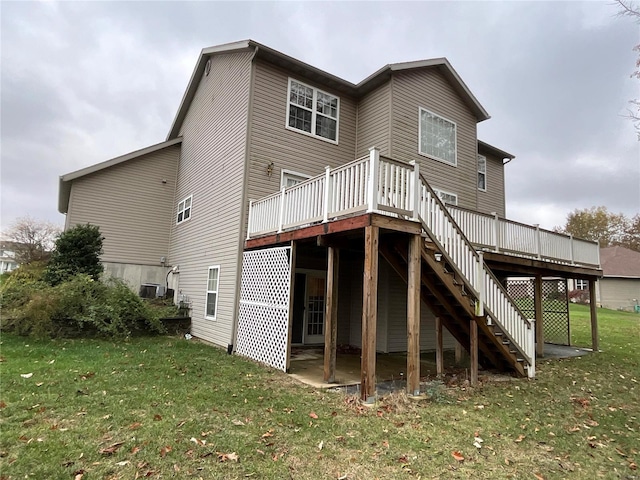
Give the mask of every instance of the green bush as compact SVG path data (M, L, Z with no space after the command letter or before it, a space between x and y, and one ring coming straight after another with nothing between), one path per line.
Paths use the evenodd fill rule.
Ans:
M99 258L102 251L102 243L104 239L101 234L98 226L87 224L85 225L77 225L63 232L57 239L44 275L44 280L53 285L59 284L76 274L86 274L95 280L99 279L104 269Z
M54 286L49 285L41 281L29 282L16 282L5 299L3 284L3 302L2 329L24 335L49 338L77 336L100 336L125 338L135 334L165 333L164 327L160 320L164 313L162 309L155 309L132 292L123 281L116 279L109 279L103 282L94 280L91 276L84 274L77 274Z

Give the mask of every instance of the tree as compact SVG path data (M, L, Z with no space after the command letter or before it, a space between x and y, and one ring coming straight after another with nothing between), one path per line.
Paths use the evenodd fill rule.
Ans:
M95 280L99 280L103 268L99 257L102 252L102 246L104 238L101 234L98 226L87 224L85 225L78 225L62 233L55 242L55 247L52 253L44 275L44 280L52 285L56 285L79 273L90 275Z
M14 252L16 261L20 264L27 264L36 261L46 260L49 256L54 244L56 238L60 233L60 228L52 223L45 221L39 221L27 216L18 218L4 235L7 240L11 242L11 250Z
M625 0L616 0L616 2L620 8L619 11L619 16L624 16L631 17L636 23L640 24L640 7L631 1ZM629 112L629 117L634 123L638 136L639 141L640 139L640 100L638 99L628 101L632 106ZM635 70L631 75L631 77L640 80L640 44L638 44L632 48L638 55L635 66Z
M630 219L621 213L611 213L604 205L581 210L577 209L568 214L566 224L562 227L554 227L555 232L570 234L577 238L594 241L598 241L601 247L620 245L640 252L640 213Z

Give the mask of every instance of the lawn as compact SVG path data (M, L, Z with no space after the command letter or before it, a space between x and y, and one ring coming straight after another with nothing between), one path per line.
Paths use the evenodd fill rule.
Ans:
M32 478L111 479L160 478L370 479L379 478L640 478L640 386L640 315L599 310L601 353L573 359L538 362L537 379L484 380L475 390L458 384L432 389L432 400L415 403L398 394L380 400L374 408L361 407L355 398L302 386L281 372L269 370L201 343L173 337L136 338L126 342L91 340L40 341L7 335L2 336L0 363L0 478L5 479ZM574 344L590 346L588 307L572 306L572 335Z

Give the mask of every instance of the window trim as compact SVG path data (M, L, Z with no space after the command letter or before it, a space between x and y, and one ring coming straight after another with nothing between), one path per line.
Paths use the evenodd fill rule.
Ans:
M220 265L214 265L208 267L207 272L206 284L204 312L205 319L212 320L217 320L217 308L219 304L220 276ZM216 297L214 313L213 317L207 314L208 308L208 297L209 293L215 293ZM209 275L212 270L217 270L217 282L215 290L209 290Z
M483 155L478 154L477 157L477 165L478 181L481 175L485 176L484 177L484 188L480 188L478 185L478 190L483 192L487 192L487 157ZM481 171L480 166L480 158L484 159L484 171Z
M327 92L291 77L288 77L287 98L286 110L285 129L328 142L333 144L338 145L339 141L339 136L340 98L336 95ZM320 93L336 98L337 102L336 115L336 138L335 140L315 134L317 109L315 107L311 111L312 115L311 120L312 132L308 132L290 126L289 122L291 102L291 85L292 81L304 86L313 90L313 105L316 106L317 94ZM295 106L305 109L307 108L300 105L293 104ZM328 115L320 113L321 116L333 118Z
M447 191L437 188L433 188L434 194L435 192L438 196L438 197L442 202L445 206L458 206L459 200L459 198L457 194L452 192ZM447 203L445 201L442 197L441 194L449 195L455 197L455 204Z
M286 186L284 182L285 178L285 176L290 175L306 179L301 181L304 181L309 179L313 177L309 175L308 175L298 172L286 169L282 169L281 172L281 177L280 188L286 188Z
M176 224L180 224L186 222L192 217L193 199L192 200L193 195L189 195L180 201L177 206L176 217ZM190 202L189 207L184 207L184 205L188 199ZM188 217L184 219L184 214L188 209ZM183 218L179 220L180 214L183 214ZM181 210L181 206L180 208L181 203L183 206Z
M450 166L457 167L457 123L441 115L422 107L419 107L418 129L418 154L435 160ZM454 129L454 159L453 163L447 160L422 151L422 113L423 111L431 115L441 119L453 125Z
M575 290L586 291L588 291L589 288L588 281L583 279L576 279L575 278L574 283Z

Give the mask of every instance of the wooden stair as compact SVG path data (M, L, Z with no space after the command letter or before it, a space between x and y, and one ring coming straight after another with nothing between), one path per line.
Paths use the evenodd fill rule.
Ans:
M527 376L524 360L505 334L487 315L480 317L475 316L476 298L474 292L447 261L445 256L439 251L435 244L425 239L421 251L421 298L436 316L440 318L443 324L458 342L468 350L470 349L470 322L475 321L478 326L479 361L482 367L503 370L513 370L518 376ZM395 235L380 240L380 252L385 259L406 283L407 279L408 260L407 258L408 244L406 237Z

